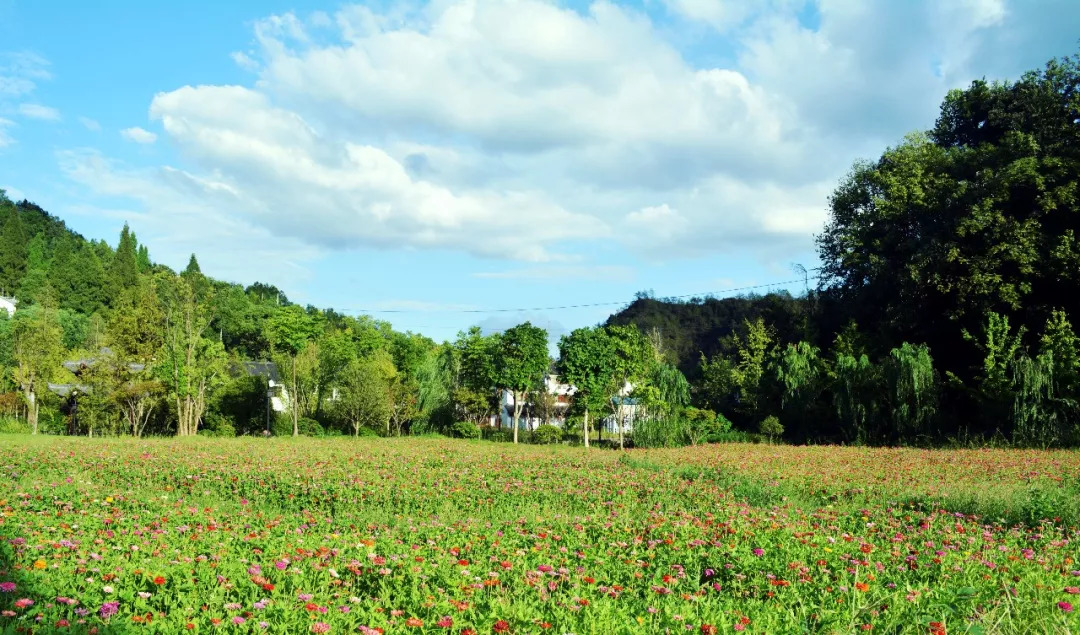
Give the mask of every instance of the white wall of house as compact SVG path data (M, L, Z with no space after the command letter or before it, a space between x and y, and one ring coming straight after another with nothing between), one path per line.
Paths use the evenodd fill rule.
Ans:
M13 316L16 310L17 300L13 298L5 297L0 296L0 310L3 310L7 312L9 317Z
M512 415L514 402L513 395L508 391L502 391L500 398L501 409L498 415L502 427L512 429L513 421ZM560 383L555 375L547 375L543 383L549 394L570 398L577 389L569 384ZM627 434L631 431L638 409L637 405L627 405L622 408L624 430ZM528 418L528 406L527 402L518 423L519 430L533 429L544 422L536 417ZM602 418L602 425L605 432L617 433L616 421L609 408L603 413L594 413L593 417L599 414ZM568 407L568 402L560 402L556 407L559 413L556 417L562 425L565 411ZM628 396L633 390L633 385L628 382L618 394L622 397Z

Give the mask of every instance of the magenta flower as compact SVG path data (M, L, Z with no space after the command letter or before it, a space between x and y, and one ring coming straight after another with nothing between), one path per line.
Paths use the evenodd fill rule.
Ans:
M99 611L102 618L108 618L114 615L118 612L119 602L113 601L115 602L107 602L102 605Z
M756 548L752 550L753 555L760 557L764 555L765 551L761 548Z
M15 591L17 587L14 582L2 582L0 585L0 592L11 593Z
M1059 609L1067 613L1072 612L1074 607L1069 602L1065 601L1060 601L1057 605Z
M275 568L279 570L285 570L289 564L289 560L279 560L274 563Z
M240 625L245 623L246 622L245 618L244 618L240 616L234 616L232 619L232 623L236 625Z

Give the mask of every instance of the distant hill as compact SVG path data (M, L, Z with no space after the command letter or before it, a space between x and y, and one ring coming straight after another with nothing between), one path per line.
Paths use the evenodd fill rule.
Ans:
M775 328L779 340L785 342L813 338L810 332L810 315L814 306L814 295L807 297L795 297L786 292L718 299L714 298L693 298L689 300L658 299L641 295L627 307L609 317L605 325L636 325L645 333L658 332L669 359L692 381L698 377L701 354L711 356L720 351L727 353L733 352L732 334L741 332L743 321L762 317L766 323Z

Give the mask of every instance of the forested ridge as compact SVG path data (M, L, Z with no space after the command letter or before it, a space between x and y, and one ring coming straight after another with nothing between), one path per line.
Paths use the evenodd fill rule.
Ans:
M1080 94L1080 64L1072 57L1054 60L1012 82L977 81L946 96L933 128L909 135L874 161L857 161L828 200L829 220L816 239L821 263L814 288L799 296L782 293L719 299L663 300L644 293L600 326L577 329L560 340L558 360L547 359L546 332L528 323L495 335L473 328L450 343L395 331L388 322L293 304L273 284L236 285L204 276L194 255L181 273L156 263L126 225L116 246L79 236L39 207L0 196L0 291L19 300L12 320L0 313L0 390L9 425L79 434L257 434L269 424L276 434L397 434L430 431L476 437L510 394L512 417L562 423L527 433L529 439L586 441L600 417L615 422L619 444L674 445L749 433L797 442L932 444L952 441L1043 446L1080 444L1080 347L1072 323L1080 309ZM265 377L239 371L249 360L272 360L290 397L285 414L267 414ZM541 387L544 375L551 371L576 388L565 418ZM82 392L76 401L50 384ZM517 441L517 425L504 435Z

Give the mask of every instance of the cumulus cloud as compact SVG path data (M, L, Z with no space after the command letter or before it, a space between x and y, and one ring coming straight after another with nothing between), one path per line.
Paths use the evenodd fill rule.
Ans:
M139 127L132 127L121 130L120 135L128 141L140 144L153 144L157 139L157 134Z
M626 249L647 260L668 260L735 251L786 263L793 252L806 253L825 216L826 196L856 157L873 156L911 130L931 125L943 94L980 76L1008 77L1073 49L1080 11L1059 0L1053 20L1031 5L1004 0L847 2L663 0L663 10L648 12L599 0L577 11L550 0L436 0L429 3L391 2L380 9L344 5L336 14L275 15L254 23L255 47L232 55L235 62L254 77L250 85L176 87L153 97L149 114L179 151L185 167L132 174L109 164L97 168L106 177L143 180L165 201L190 200L204 220L217 213L282 243L337 249L363 247L450 250L486 257L548 264L480 272L478 277L540 280L580 274L601 249ZM157 215L162 204L139 191L147 215ZM720 61L700 55L701 47L731 51ZM693 28L701 46L688 45L682 28Z
M225 212L236 200L236 194L225 184L172 168L138 169L116 163L92 150L61 151L57 156L61 168L67 176L94 194L111 199L129 200L134 204L128 208L85 207L83 213L129 221L137 228L140 241L148 245L155 260L179 269L184 267L191 252L197 252L201 265L217 277L247 283L266 279L285 287L299 287L309 279L309 265L319 257L319 251L303 241L287 236L279 236L239 216Z
M18 108L20 115L32 119L48 121L57 121L61 119L60 111L55 108L39 104L27 103L21 103Z

